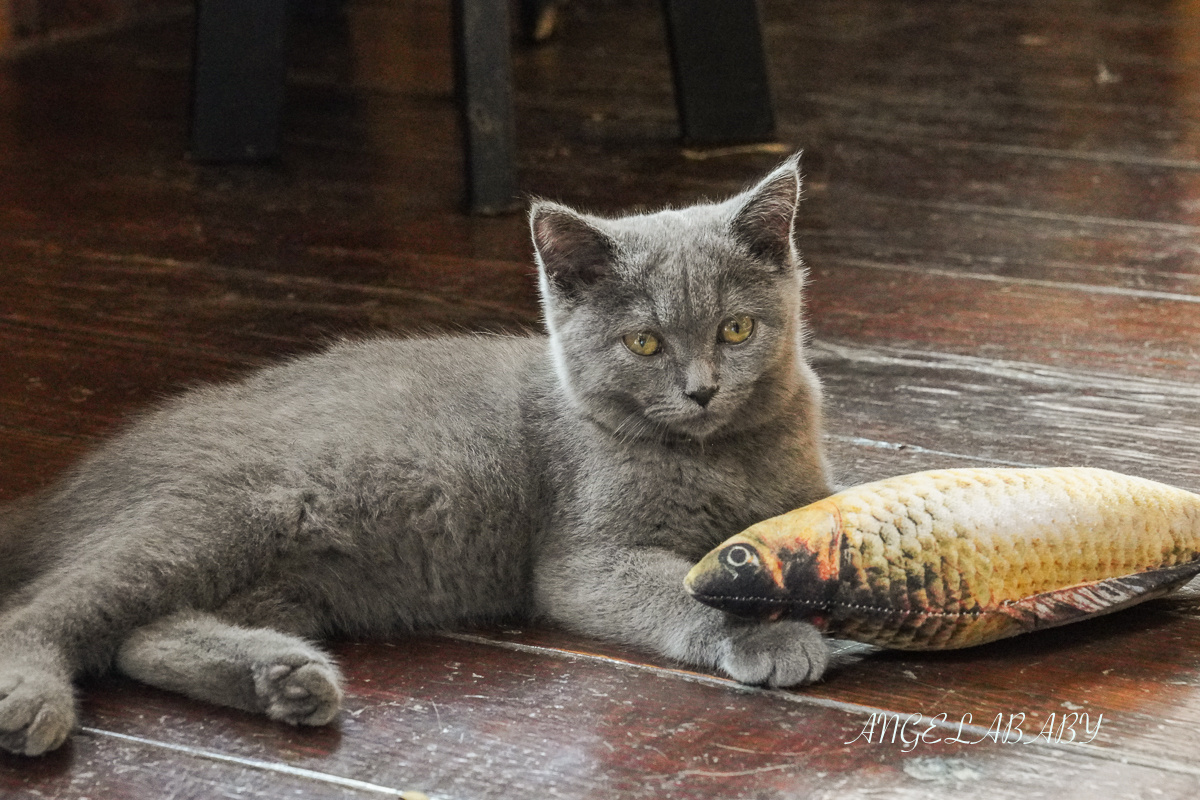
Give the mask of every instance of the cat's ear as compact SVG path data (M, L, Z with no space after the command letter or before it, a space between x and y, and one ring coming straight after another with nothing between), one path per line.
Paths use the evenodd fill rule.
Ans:
M530 224L539 265L552 287L568 298L577 299L584 290L601 280L612 272L616 248L609 236L567 207L547 201L539 201L531 207Z
M794 265L794 224L801 187L799 164L800 152L784 162L757 185L739 198L741 202L734 215L731 224L732 233L747 246L754 255L780 270L791 269Z

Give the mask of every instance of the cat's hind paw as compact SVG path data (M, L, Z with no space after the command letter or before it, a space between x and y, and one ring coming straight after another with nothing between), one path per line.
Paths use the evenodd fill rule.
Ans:
M265 712L270 718L291 724L324 725L332 721L340 710L342 698L339 672L331 662L323 658L316 659L297 653L295 657L285 657L274 662L256 666L254 670L255 688Z
M773 687L784 687L815 681L822 676L829 662L829 648L817 630L808 623L786 620L782 621L748 624L733 631L727 640L719 664L722 670L740 683Z
M0 748L14 754L36 756L61 746L75 726L75 715L73 691L70 682L50 674L40 672L32 668L0 669Z

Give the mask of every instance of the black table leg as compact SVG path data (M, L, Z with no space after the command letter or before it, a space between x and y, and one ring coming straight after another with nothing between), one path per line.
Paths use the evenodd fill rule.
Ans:
M671 53L677 105L684 139L691 142L710 143L764 140L774 136L774 120L756 0L663 0Z

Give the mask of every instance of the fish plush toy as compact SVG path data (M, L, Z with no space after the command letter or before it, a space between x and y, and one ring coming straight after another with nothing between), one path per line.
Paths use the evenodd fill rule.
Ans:
M962 648L1111 612L1175 590L1200 572L1200 495L1147 480L1091 468L959 469L916 473L854 487L802 508L755 525L719 545L691 570L684 584L700 602L743 616L806 618L832 635L898 649L924 650Z

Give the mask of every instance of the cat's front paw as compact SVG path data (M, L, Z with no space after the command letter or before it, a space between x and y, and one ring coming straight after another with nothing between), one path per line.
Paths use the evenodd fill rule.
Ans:
M31 756L40 755L61 746L75 725L74 697L70 682L32 667L0 669L0 748L16 754Z
M808 623L787 620L749 624L735 629L725 642L719 665L729 676L742 683L775 687L782 687L815 681L823 675L829 660L829 648L817 630Z
M325 725L332 721L340 709L342 698L339 673L336 667L320 653L295 653L279 658L275 662L257 665L253 670L256 691L265 712L270 718L292 724Z

